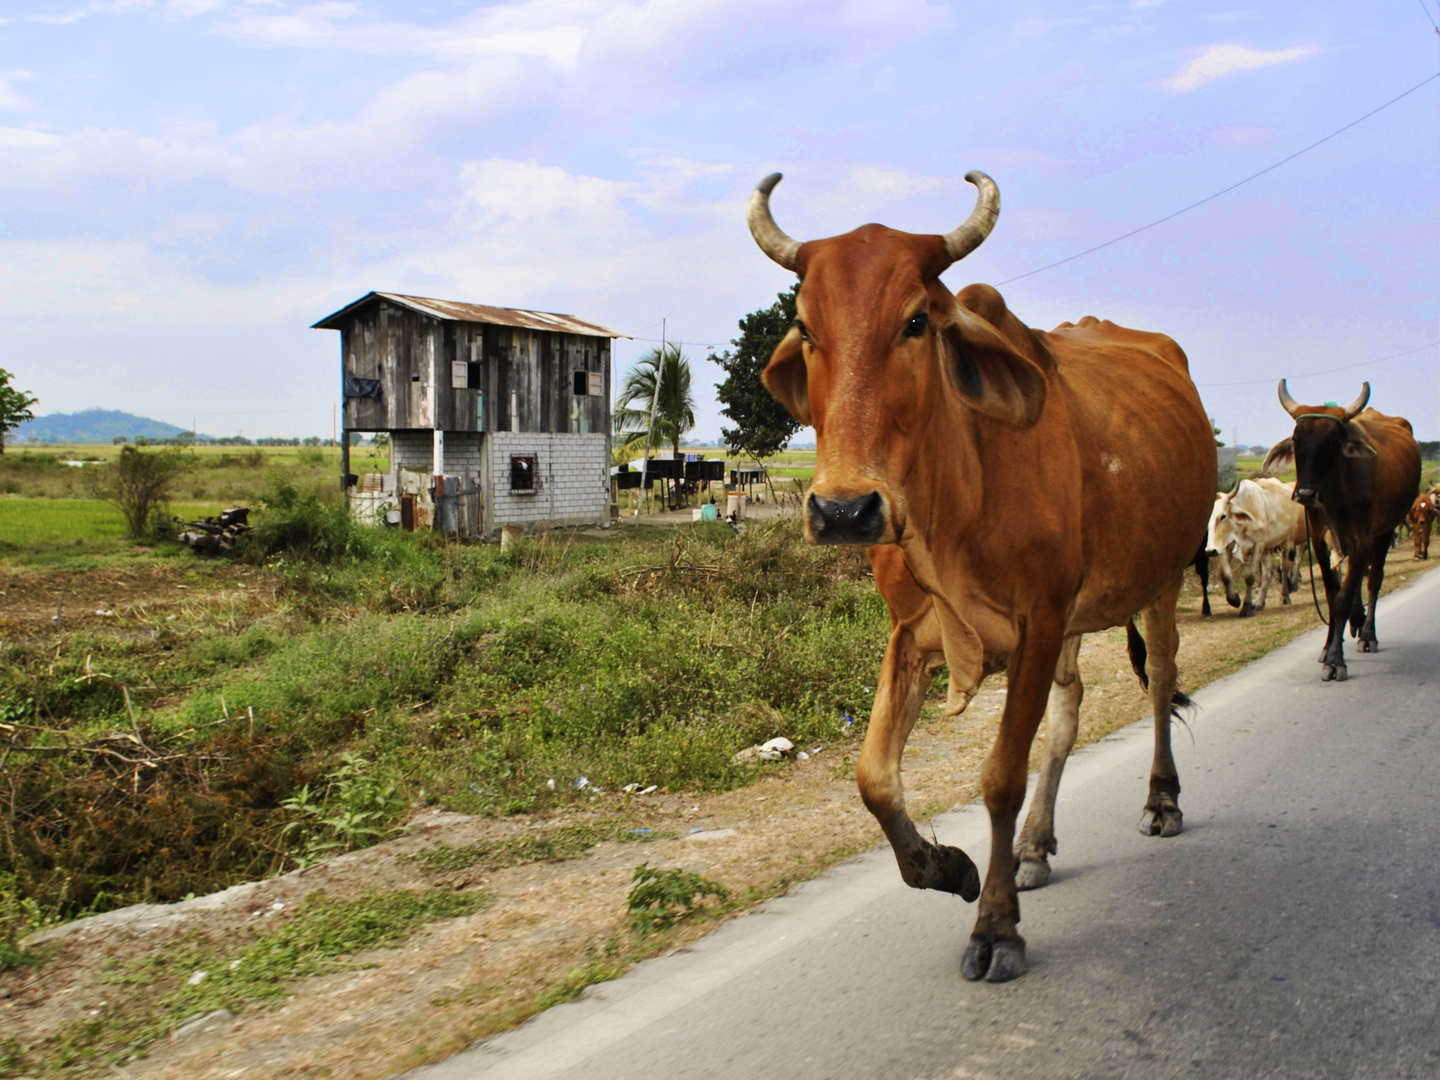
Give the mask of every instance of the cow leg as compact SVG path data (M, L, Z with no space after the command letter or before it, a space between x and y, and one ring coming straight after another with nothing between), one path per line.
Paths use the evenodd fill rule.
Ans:
M910 887L935 889L955 893L972 902L981 891L978 871L972 860L960 849L936 844L920 836L906 810L900 767L904 746L916 720L933 674L943 664L938 624L932 608L927 607L924 615L913 622L896 621L883 661L869 728L854 772L863 801L881 825L893 849L903 879Z
M1193 563L1194 568L1199 579L1202 595L1202 617L1210 617L1212 613L1208 592L1209 587L1210 569L1209 565L1210 559L1206 545L1203 543Z
M1258 551L1258 547L1242 562L1242 574L1245 584L1244 598L1239 611L1239 618L1247 618L1254 614L1252 599L1257 571L1259 570L1258 560L1253 557Z
M1179 589L1178 581L1145 610L1146 668L1155 727L1155 743L1149 794L1139 827L1142 835L1168 837L1178 835L1183 829L1183 815L1178 805L1180 785L1171 747L1171 722L1178 677L1176 658L1178 647L1178 631L1175 618Z
M1222 581L1224 586L1227 603L1233 608L1239 608L1241 604L1241 599L1234 583L1230 550L1222 550L1219 556L1219 568Z
M1349 558L1345 580L1331 600L1330 607L1330 632L1322 668L1322 681L1345 681L1349 675L1343 654L1345 626L1352 616L1357 595L1367 569L1365 555L1369 553L1362 549Z
M1028 817L1015 848L1017 863L1016 883L1019 890L1039 888L1047 882L1050 872L1047 856L1058 852L1054 831L1055 804L1063 768L1077 736L1079 710L1083 697L1083 684L1077 667L1081 635L1065 638L1056 667L1045 714L1045 754Z
M1259 583L1259 589L1257 598L1252 608L1252 613L1258 613L1265 608L1268 596L1268 591L1274 575L1273 570L1271 553L1267 551L1261 551L1258 556L1257 569L1257 579Z
M1388 539L1382 536L1376 542L1372 553L1367 582L1368 602L1366 615L1359 633L1360 651L1369 653L1378 652L1378 640L1376 635L1375 620L1378 600L1383 582L1389 546Z
M1064 638L1064 627L1058 618L1048 626L1041 612L1033 612L1011 661L1006 702L997 737L982 769L982 791L991 822L992 838L989 866L981 894L976 925L962 959L962 975L969 980L1007 981L1025 973L1025 943L1016 930L1020 920L1014 848L1016 819L1024 801L1030 749L1042 716Z
M1317 569L1320 574L1326 599L1326 609L1329 619L1327 638L1317 661L1323 665L1327 663L1332 645L1337 635L1334 614L1336 596L1339 591L1340 583L1330 558L1331 552L1321 532L1315 529L1313 520L1311 524L1312 550L1314 562L1311 568L1313 588L1313 576ZM1322 672L1322 678L1333 678L1333 674L1325 677Z

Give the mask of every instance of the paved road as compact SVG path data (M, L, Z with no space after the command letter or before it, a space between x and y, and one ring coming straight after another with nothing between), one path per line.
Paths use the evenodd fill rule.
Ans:
M1151 744L1146 724L1127 729L1072 758L1062 787L1058 815L1060 851L1049 886L1021 896L1031 971L1010 985L965 984L957 969L975 909L954 897L904 888L887 850L867 854L716 932L682 954L652 961L517 1030L412 1076L413 1080L709 1078L911 1078L1437 1077L1440 1073L1440 605L1440 572L1381 602L1380 654L1351 656L1349 682L1321 685L1316 660L1323 639L1310 635L1201 693L1193 748L1182 729L1176 738L1187 830L1176 840L1143 839L1135 829L1145 795ZM941 840L962 845L984 867L988 835L982 808L971 806L935 820Z

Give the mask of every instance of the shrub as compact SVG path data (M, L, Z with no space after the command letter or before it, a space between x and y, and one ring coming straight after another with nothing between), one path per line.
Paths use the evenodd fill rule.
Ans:
M374 531L358 525L351 518L342 499L324 498L315 489L302 493L286 480L276 480L264 498L266 511L258 517L255 529L246 536L245 550L253 560L261 561L282 555L328 565L348 554L363 557L369 553Z
M632 930L641 938L672 927L693 917L706 899L712 897L723 902L729 896L725 887L698 874L678 868L666 869L653 868L643 862L635 870L632 879L633 885L627 900Z
M159 511L168 500L178 479L190 468L190 462L182 452L176 449L151 451L124 446L114 464L108 467L84 470L87 482L93 495L118 507L124 516L129 534L137 540L146 536L150 528L152 515Z

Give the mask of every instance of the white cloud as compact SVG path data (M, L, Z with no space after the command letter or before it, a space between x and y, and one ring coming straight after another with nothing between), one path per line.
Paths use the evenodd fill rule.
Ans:
M1233 74L1303 59L1316 55L1323 50L1319 44L1311 43L1278 50L1262 50L1239 44L1223 44L1210 47L1188 61L1172 75L1160 83L1162 87L1173 92L1186 92Z
M14 82L27 80L33 78L33 74L27 71L16 69L14 70L0 70L0 110L17 111L27 108L29 103L18 93L14 89Z
M445 25L433 27L409 23L366 20L357 4L328 0L277 14L245 13L222 25L223 34L253 44L276 47L341 49L380 55L409 54L456 60L484 56L507 55L543 57L565 67L573 67L585 38L585 28L574 24L573 10L547 11L549 5L521 4L488 9Z
M52 147L62 140L58 135L27 129L8 127L0 127L0 147L6 147L22 149L34 149Z

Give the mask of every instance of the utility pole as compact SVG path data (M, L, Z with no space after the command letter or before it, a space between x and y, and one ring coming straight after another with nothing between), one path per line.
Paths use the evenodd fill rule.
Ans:
M662 319L662 329L661 348L657 356L655 379L644 457L642 461L642 480L635 515L637 521L640 514L640 505L644 502L648 476L648 459L650 451L656 412L661 386L665 353L666 319Z

